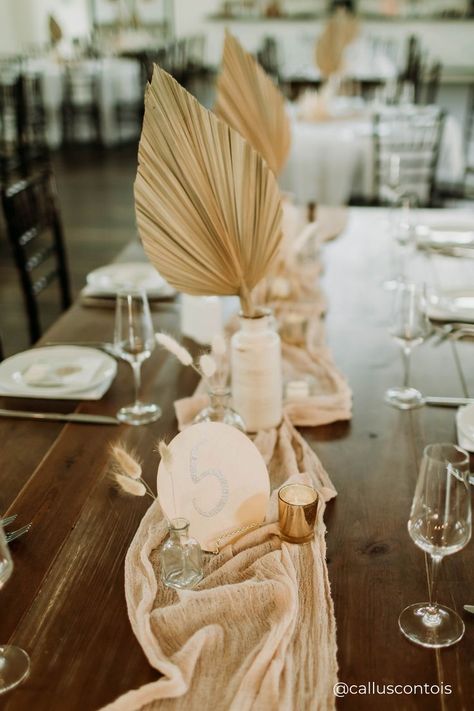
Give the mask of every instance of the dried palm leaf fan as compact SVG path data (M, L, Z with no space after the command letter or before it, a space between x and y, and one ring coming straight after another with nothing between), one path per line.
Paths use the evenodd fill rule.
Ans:
M358 33L359 29L357 19L343 8L339 8L330 18L325 28L316 45L316 63L320 70L323 76L328 77L334 74L341 72L343 68L343 54L346 47L354 40Z
M61 41L63 37L63 33L61 27L53 15L50 14L48 17L48 24L50 41L53 46L57 44Z
M243 49L235 37L226 31L222 69L217 82L217 99L214 109L215 113L239 133L259 152L276 175L280 173L287 159L290 147L290 124L285 108L285 101L283 95L255 59Z
M166 72L155 66L152 80L147 89L145 100L145 114L139 149L139 163L135 185L135 201L138 227L147 255L163 276L178 290L192 295L239 295L244 315L253 316L255 311L250 292L264 276L277 252L281 237L281 216L280 193L274 176L259 154L236 132L203 107Z

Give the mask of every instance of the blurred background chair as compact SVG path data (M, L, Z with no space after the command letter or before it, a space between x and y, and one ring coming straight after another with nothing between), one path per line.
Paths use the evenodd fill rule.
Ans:
M442 64L438 61L434 61L428 69L424 80L423 95L423 103L426 105L434 105L437 103L439 91L442 69Z
M417 36L411 35L407 41L407 45L405 65L398 76L397 85L397 100L407 99L409 94L409 99L415 103L419 103L421 97L422 85L422 51L420 42Z
M410 197L421 206L433 206L435 202L435 180L444 120L444 111L436 107L391 107L388 110L375 114L373 124L374 173L374 184L373 193L376 205L398 204L403 197Z
M2 184L7 185L19 177L24 177L36 170L43 170L49 163L49 150L47 144L45 129L45 113L42 99L41 86L41 80L39 75L22 72L16 76L4 79L0 83L0 171Z
M65 310L71 304L70 285L65 253L63 231L57 201L55 182L51 173L47 171L28 178L22 179L4 188L2 197L6 227L22 288L28 318L30 339L33 344L40 336L41 332L39 297L54 281L58 282L61 309Z
M84 62L75 66L69 66L66 72L65 79L63 109L63 134L65 143L71 144L81 139L100 144L101 140L101 132L99 98L99 76L94 63L88 63Z
M469 91L466 116L464 141L465 151L465 167L464 190L464 197L470 199L474 199L474 84L472 84Z

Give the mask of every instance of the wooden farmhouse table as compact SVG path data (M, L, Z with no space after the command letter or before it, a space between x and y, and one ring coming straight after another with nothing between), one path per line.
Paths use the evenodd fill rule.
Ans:
M346 231L321 251L324 264L323 287L328 298L327 336L338 366L347 377L354 393L353 421L302 430L335 484L339 496L328 505L326 514L329 573L337 623L339 679L346 684L448 685L452 693L355 694L349 692L336 703L340 709L470 709L474 702L474 620L461 611L464 603L474 603L474 544L444 561L438 597L463 615L467 633L457 646L437 652L414 646L398 630L398 615L406 605L427 599L426 557L408 537L407 522L422 450L428 442L455 441L454 410L428 407L402 413L383 404L384 389L401 382L401 356L388 334L391 296L380 287L388 274L390 250L383 209L352 209ZM109 444L121 440L136 448L143 461L145 479L155 489L158 459L153 450L157 438L177 432L173 401L193 392L197 376L158 348L143 366L144 397L160 403L164 414L159 422L140 428L0 420L1 514L16 513L18 526L33 521L31 531L11 545L15 569L0 597L0 642L22 645L31 656L31 674L23 684L0 698L0 708L9 711L93 711L127 691L156 678L132 632L127 615L124 593L124 557L150 500L123 496L114 489L109 474ZM430 341L413 352L412 383L427 395L474 395L474 347L472 342L446 342L436 347ZM84 307L78 302L53 325L42 342L112 340L114 309ZM101 401L78 403L0 398L0 406L112 414L132 399L131 367L120 362L117 378ZM429 283L444 287L474 286L474 260L417 254L411 257L410 268ZM179 302L161 302L152 307L156 327L179 335Z

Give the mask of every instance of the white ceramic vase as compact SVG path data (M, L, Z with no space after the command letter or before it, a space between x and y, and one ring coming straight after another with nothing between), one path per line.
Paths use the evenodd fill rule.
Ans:
M231 365L233 406L243 419L249 433L274 427L280 424L282 416L282 378L281 345L279 334L272 328L272 316L270 311L262 310L255 318L240 317L241 329L233 335L231 342Z

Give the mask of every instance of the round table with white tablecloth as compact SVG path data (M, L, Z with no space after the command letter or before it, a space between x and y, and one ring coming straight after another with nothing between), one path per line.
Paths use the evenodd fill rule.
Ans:
M116 107L119 102L139 105L143 98L140 63L136 60L116 57L107 57L102 59L83 59L70 63L71 71L81 72L97 79L101 137L104 145L112 145L124 139L138 136L140 128L138 120L130 120L123 126L118 125ZM47 142L51 148L58 148L63 141L62 109L65 92L66 65L49 58L28 60L26 71L37 74L41 77L42 93L46 119L46 130ZM80 140L87 141L90 137L90 131L85 125L79 136ZM79 102L81 97L76 97Z
M314 203L334 205L347 204L353 195L369 200L374 197L373 112L358 100L337 99L335 103L335 116L321 122L298 119L298 106L292 105L288 106L291 122L292 143L289 157L280 179L281 189L293 194L297 202L303 204ZM448 115L445 120L436 175L436 182L454 184L463 181L464 165L461 130L456 120Z

